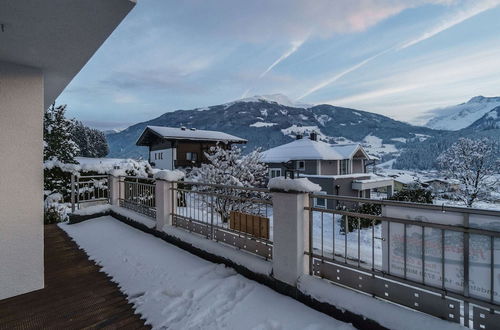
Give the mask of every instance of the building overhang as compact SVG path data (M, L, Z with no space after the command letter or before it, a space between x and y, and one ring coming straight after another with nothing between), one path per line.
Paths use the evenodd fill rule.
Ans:
M0 61L40 69L44 78L44 104L46 108L53 102L136 4L134 0L3 0L0 3Z
M389 186L393 187L394 183L393 179L391 178L377 178L377 179L355 180L352 183L352 189L360 191L364 190L368 190L372 189L385 187Z

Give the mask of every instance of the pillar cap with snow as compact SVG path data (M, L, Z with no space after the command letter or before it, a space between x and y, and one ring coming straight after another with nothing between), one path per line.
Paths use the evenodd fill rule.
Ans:
M293 179L282 177L276 177L269 180L268 187L271 192L301 193L312 193L322 191L321 186L312 182L306 178L299 178Z
M153 176L155 180L160 180L173 182L174 181L178 181L184 178L186 174L182 171L178 170L158 170Z

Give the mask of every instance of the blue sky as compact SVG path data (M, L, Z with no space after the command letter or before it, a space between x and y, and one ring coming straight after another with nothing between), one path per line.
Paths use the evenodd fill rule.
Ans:
M500 0L251 0L184 0L138 0L135 8L69 85L56 102L68 104L68 114L94 127L103 129L123 128L140 121L151 119L169 111L220 104L253 95L281 93L298 102L314 104L326 103L380 113L396 119L414 123L422 123L428 110L464 102L475 95L500 96Z

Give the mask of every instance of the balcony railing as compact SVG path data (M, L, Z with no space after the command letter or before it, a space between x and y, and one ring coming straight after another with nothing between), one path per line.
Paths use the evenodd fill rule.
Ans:
M120 198L119 200L120 206L130 209L154 219L156 218L156 209L155 190L156 188L154 180L155 179L139 177L125 176L119 178L119 187L120 191L119 194Z
M83 176L77 175L71 175L71 201L72 211L79 209L81 205L92 203L109 203L109 179L107 175L87 175Z
M499 315L492 313L500 308L500 224L500 212L483 210L337 196L310 194L310 205L314 205L315 199L323 199L326 205L336 205L328 208L308 207L310 231L309 248L310 274L324 278L335 283L451 321L468 325L471 316L475 326L495 323ZM367 210L372 214L361 213Z
M204 236L209 239L228 244L258 255L268 259L272 259L272 203L268 189L248 188L180 181L173 187L172 202L173 206L172 224Z

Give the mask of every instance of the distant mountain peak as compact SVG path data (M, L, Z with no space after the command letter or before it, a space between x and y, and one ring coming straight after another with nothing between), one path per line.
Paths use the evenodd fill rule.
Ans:
M432 110L433 115L431 119L427 122L425 126L435 129L440 129L456 131L467 127L484 116L487 113L496 107L500 105L500 97L486 97L481 95L473 97L465 103L453 106Z
M289 107L302 108L309 108L315 105L296 102L294 101L284 94L276 93L277 94L259 95L255 95L251 97L243 98L229 103L232 104L239 102L260 102L275 103Z
M480 95L478 96L473 97L466 103L483 103L500 102L500 97L487 97Z

